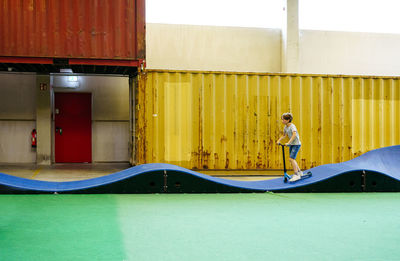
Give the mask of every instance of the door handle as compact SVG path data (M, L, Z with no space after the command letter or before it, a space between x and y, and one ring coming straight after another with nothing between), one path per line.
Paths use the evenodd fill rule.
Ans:
M62 128L58 127L55 128L56 134L58 131L61 136L62 134Z

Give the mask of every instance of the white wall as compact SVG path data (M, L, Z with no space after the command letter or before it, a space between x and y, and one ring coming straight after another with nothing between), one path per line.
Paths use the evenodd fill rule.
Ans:
M280 71L280 47L281 35L280 30L274 29L206 26L184 25L154 24L148 23L146 26L146 58L147 68L158 69L206 70L217 71L248 71L255 72L276 71Z
M333 32L321 31L303 30L300 34L300 73L306 73L329 74L365 75L394 76L400 75L400 53L398 49L400 45L400 35L392 34L363 33L345 32Z
M273 29L184 25L160 24L147 24L146 31L146 45L147 67L151 69L169 69L215 71L264 72L281 72L281 29ZM397 50L400 45L400 35L388 34L340 32L332 32L305 30L300 30L299 43L299 72L314 74L342 74L386 75L395 76L400 75L400 54Z

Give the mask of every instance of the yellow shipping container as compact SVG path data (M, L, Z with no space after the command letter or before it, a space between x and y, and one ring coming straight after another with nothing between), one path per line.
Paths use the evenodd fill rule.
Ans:
M148 70L140 74L139 85L136 96L136 164L159 162L169 163L192 169L282 169L281 150L275 143L283 128L280 117L283 112L291 112L294 116L294 123L298 129L302 143L301 149L297 159L301 168L305 169L323 164L347 161L369 150L390 145L400 144L400 78L388 77L284 74L178 71Z

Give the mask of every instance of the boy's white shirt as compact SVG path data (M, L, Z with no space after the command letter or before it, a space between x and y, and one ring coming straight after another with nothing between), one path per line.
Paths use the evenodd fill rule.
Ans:
M300 137L296 127L293 123L288 123L284 128L284 135L288 136L289 140L290 139L288 143L290 144L288 145L301 145ZM296 132L296 135L294 139L292 139L293 133Z

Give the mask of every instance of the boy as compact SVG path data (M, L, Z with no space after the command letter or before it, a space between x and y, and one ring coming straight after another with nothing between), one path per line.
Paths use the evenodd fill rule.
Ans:
M289 141L284 145L289 146L289 150L290 154L289 160L291 163L294 171L294 175L292 177L289 181L292 182L299 180L304 175L302 171L300 169L296 161L296 157L301 145L300 139L296 126L292 123L293 117L291 113L284 113L281 117L282 123L285 125L283 135L278 139L277 144L279 145L281 140L286 137L290 138L289 139Z

